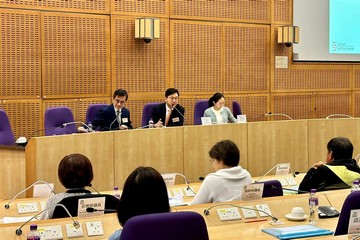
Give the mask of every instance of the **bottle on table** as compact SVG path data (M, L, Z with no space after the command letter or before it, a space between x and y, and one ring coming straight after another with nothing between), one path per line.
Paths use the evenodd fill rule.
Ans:
M315 225L317 224L318 220L318 209L319 201L318 197L316 193L316 189L311 189L310 195L309 198L309 223Z
M355 180L354 179L353 184L351 188L351 193L354 192L359 191L359 180Z
M27 240L39 240L41 239L41 235L40 234L37 230L37 225L35 224L31 224L30 227L30 231L27 235Z
M154 128L154 122L152 118L150 118L148 124L149 128Z
M119 199L120 199L120 194L118 186L114 186L114 189L113 196Z

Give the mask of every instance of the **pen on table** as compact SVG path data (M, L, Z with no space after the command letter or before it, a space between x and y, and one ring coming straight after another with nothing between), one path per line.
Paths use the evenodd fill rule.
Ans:
M249 223L256 222L264 221L268 220L264 218L262 219L257 219L245 221L245 223Z

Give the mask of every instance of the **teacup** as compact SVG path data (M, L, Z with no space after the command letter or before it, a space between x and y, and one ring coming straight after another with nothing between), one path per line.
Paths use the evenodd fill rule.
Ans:
M305 216L305 212L303 208L301 207L296 207L292 208L291 212L291 216L297 218L301 218Z

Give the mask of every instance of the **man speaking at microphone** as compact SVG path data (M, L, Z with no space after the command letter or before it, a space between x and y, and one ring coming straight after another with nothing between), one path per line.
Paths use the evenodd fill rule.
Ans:
M100 110L95 117L92 123L93 127L100 127L100 131L120 130L131 129L133 128L131 123L130 116L130 112L126 107L125 109L125 104L128 99L128 93L123 89L117 89L113 95L113 103L106 107Z
M165 103L162 103L154 107L152 111L152 118L155 124L154 126L157 127L161 127L165 126L168 127L179 126L183 126L184 122L184 114L185 110L184 107L183 107L178 104L179 98L179 92L177 89L173 88L168 88L165 93Z

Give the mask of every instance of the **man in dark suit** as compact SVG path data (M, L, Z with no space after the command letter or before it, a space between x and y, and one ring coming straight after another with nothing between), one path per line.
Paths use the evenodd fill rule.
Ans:
M117 89L113 95L113 103L106 107L100 110L97 114L92 124L95 127L100 127L100 131L118 130L131 129L133 128L131 124L130 116L130 112L126 107L125 109L125 104L128 99L128 93L123 89Z
M152 118L155 124L154 126L156 127L160 127L167 126L165 127L179 126L183 126L184 122L184 111L185 113L184 107L183 107L178 104L179 98L179 93L177 89L173 88L170 88L166 90L165 95L165 103L162 103L154 107L152 111Z

